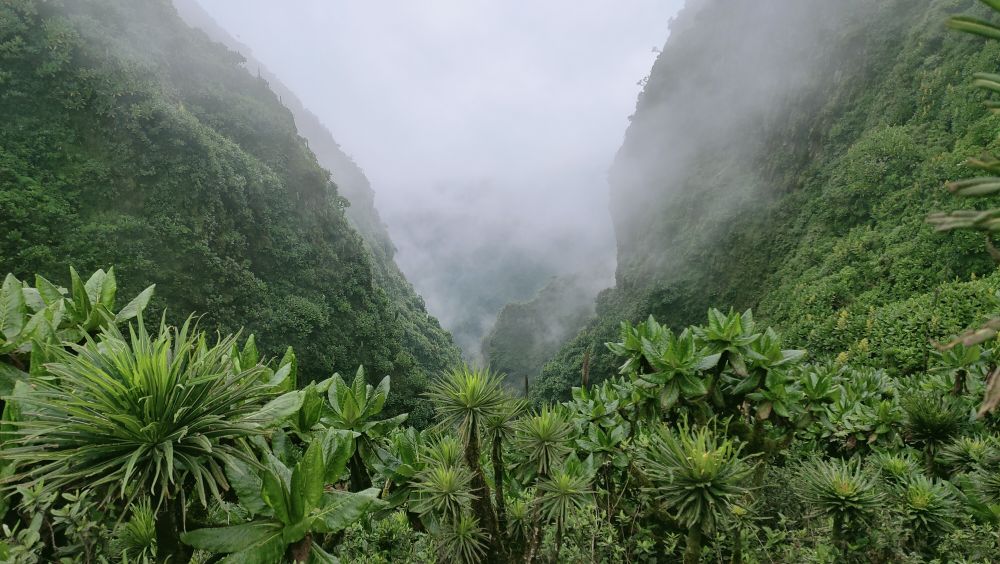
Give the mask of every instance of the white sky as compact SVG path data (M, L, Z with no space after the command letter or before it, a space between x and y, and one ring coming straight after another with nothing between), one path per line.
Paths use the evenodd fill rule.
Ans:
M362 166L377 192L379 208L390 218L437 183L465 183L479 190L485 181L501 192L536 194L544 187L557 203L568 194L586 197L588 206L605 200L604 175L620 142L640 88L636 83L645 76L667 36L667 25L684 0L351 0L199 0L204 8L287 84L331 130L337 140ZM519 196L505 199L512 207L524 203ZM606 217L606 206L588 212Z

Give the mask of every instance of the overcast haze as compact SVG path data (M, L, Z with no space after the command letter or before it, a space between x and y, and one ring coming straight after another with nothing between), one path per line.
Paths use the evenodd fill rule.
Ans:
M280 79L326 124L345 151L354 157L372 182L378 207L399 250L397 261L444 323L454 326L470 305L442 280L457 264L476 269L496 254L524 253L524 262L545 265L555 274L582 269L603 272L601 284L610 284L614 257L614 238L608 211L606 173L620 144L644 78L667 37L669 21L684 1L512 0L352 1L200 0L201 5ZM525 299L524 287L503 298ZM484 288L483 292L504 294L500 290Z

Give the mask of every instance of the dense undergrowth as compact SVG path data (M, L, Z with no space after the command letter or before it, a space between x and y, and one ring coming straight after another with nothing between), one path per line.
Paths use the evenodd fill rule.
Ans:
M33 287L8 275L0 297L4 307L3 408L0 472L7 492L0 555L6 561L335 562L677 561L879 562L988 561L1000 547L1000 442L995 415L975 416L1000 352L996 340L929 353L928 371L904 378L840 360L809 360L804 350L785 349L775 331L757 325L751 313L709 312L707 323L675 333L652 318L636 326L624 322L609 349L621 363L618 375L596 386L574 388L571 400L535 409L503 388L502 375L460 366L438 377L428 389L437 424L424 430L405 426L406 416L384 416L391 378L369 385L362 369L351 379L336 375L296 390L296 357L290 348L279 360L260 357L254 337L207 337L193 322L151 330L140 316L151 289L115 314L115 275L101 271L65 291L39 277Z
M623 287L599 301L599 317L677 306L668 325L650 317L618 323L592 357L586 354L563 401L516 398L492 371L453 364L430 380L419 399L411 382L397 390L399 364L345 322L343 338L373 363L347 377L302 370L298 334L205 332L220 323L211 307L203 321L160 313L152 285L121 306L117 270L99 270L86 279L71 269L66 288L42 275L7 274L0 288L0 470L1 560L12 562L565 562L990 562L1000 549L1000 350L996 269L975 231L996 232L1000 211L988 207L1000 181L987 176L948 185L954 194L984 196L970 204L930 189L941 174L1000 173L1000 161L987 156L960 170L957 158L989 148L995 118L954 113L948 131L963 141L939 153L915 143L913 131L880 126L853 141L825 177L857 181L807 184L793 194L810 218L794 231L810 245L776 243L788 260L768 264L753 254L746 263L767 270L749 290L786 331L769 328L750 312L710 310L695 322L677 322L705 300L741 301L711 292L691 302L631 285L627 274L663 267L662 256L619 274ZM58 57L58 50L32 48L32 32L83 49L60 18L33 29L34 4L16 2L5 7L6 23L22 27L4 55ZM5 247L56 264L83 242L43 244L38 233L8 232ZM1000 51L942 38L935 66L997 59ZM837 190L889 183L875 207L854 192L838 199ZM925 16L969 3L943 1L899 15L904 24ZM952 26L1000 40L1000 28L969 19L952 20ZM159 129L138 127L141 115L117 116L132 134L154 139ZM41 68L4 77L14 97ZM776 292L765 283L786 268L800 277ZM569 380L552 377L533 398L559 395ZM412 419L393 407L398 395L429 415ZM166 113L186 124L185 107L124 105ZM1000 91L1000 75L979 75L977 87ZM958 210L929 218L941 230L967 230L931 236L926 211ZM158 284L155 292L191 294L190 286ZM51 200L9 199L23 211ZM364 254L364 248L348 230L340 241ZM92 86L84 72L65 88ZM791 204L780 199L755 223ZM372 330L397 335L376 316ZM979 99L963 90L958 107ZM328 343L307 341L305 355ZM37 175L58 176L36 162ZM827 195L811 205L810 189ZM218 151L238 149L216 138ZM345 220L331 211L332 227ZM877 247L888 262L872 259Z
M700 98L724 101L741 99L740 63L756 69L785 55L769 53L765 63L743 62L735 52L752 34L749 27L712 26L715 21L734 22L728 11L754 11L753 3L712 3L680 15L646 85L611 178L620 251L617 287L599 295L596 320L568 342L545 368L536 390L540 399L564 399L579 380L585 356L594 374L610 374L616 362L601 345L614 337L620 319L639 321L651 313L676 328L697 322L711 306L749 307L793 342L817 355L847 355L854 362L905 375L923 368L926 339L943 339L992 311L997 284L995 263L984 249L983 237L970 233L942 235L925 226L927 213L962 206L942 188L945 182L976 174L964 161L996 146L997 117L983 106L984 95L970 83L973 73L995 70L1000 46L946 30L943 22L954 13L986 14L975 0L936 0L929 2L857 3L842 11L859 14L855 18L831 17L837 29L802 43L803 56L816 58L809 80L790 93L770 69L759 80L773 82L781 110L741 120L705 115ZM680 166L670 158L678 130L698 127L673 120L673 111L715 123L722 141L692 145L694 154ZM827 2L789 2L788 10L838 9ZM713 71L692 89L694 61L703 60Z

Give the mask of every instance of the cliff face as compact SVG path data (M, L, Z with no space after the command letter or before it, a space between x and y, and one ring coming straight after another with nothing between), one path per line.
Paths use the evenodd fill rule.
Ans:
M333 135L314 113L307 109L294 92L286 86L264 65L254 58L251 49L234 38L220 26L201 8L196 0L173 0L174 7L187 24L201 30L212 40L222 44L244 57L243 66L247 72L264 80L280 101L291 113L299 135L303 138L321 166L329 172L339 194L349 202L344 212L353 227L362 237L372 255L377 280L397 307L397 321L403 332L403 344L406 352L412 355L423 372L430 374L437 373L460 361L460 353L448 332L442 329L438 320L428 314L424 301L400 270L394 259L395 247L375 205L375 192L364 172L336 141Z
M781 0L763 5L747 0L707 0L689 5L672 24L671 34L652 70L609 178L618 246L616 287L600 295L597 319L571 341L547 367L537 392L542 397L563 396L578 380L583 357L591 354L591 376L614 374L615 366L602 344L615 338L617 321L653 315L675 326L703 322L707 308L754 308L758 318L781 329L787 340L820 356L846 355L902 374L916 369L927 339L957 331L993 306L993 278L981 279L995 270L979 238L968 234L937 235L923 222L927 212L961 206L940 187L944 181L969 174L960 164L993 140L998 119L988 114L967 79L973 72L994 69L998 48L944 30L946 15L976 9L973 1L892 2Z
M168 0L84 0L59 4L14 0L0 6L2 71L0 159L0 270L23 275L38 272L53 280L64 280L68 263L84 271L114 264L127 293L157 283L155 310L167 309L172 320L197 311L204 325L224 331L253 331L271 354L294 345L305 381L365 364L373 375L392 374L400 409L413 409L427 374L457 360L457 350L391 262L391 247L371 204L371 193L362 175L313 117L287 109L267 81L246 71L241 56L186 25ZM344 216L349 203L323 166L335 167L360 203L357 221Z

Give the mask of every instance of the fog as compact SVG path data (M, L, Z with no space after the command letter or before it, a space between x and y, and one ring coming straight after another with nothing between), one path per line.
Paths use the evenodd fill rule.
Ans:
M838 82L863 68L868 40L860 23L894 6L882 0L771 0L767 2L690 0L671 26L670 38L654 66L653 74L610 173L619 261L617 287L628 289L675 281L688 266L704 267L720 256L710 250L726 237L737 237L734 218L762 212L770 200L793 188L795 179L773 174L775 168L810 161L825 129L824 106L839 102L830 98Z
M530 297L553 275L585 271L594 290L613 284L615 241L609 213L607 172L621 142L643 81L667 36L669 22L684 0L550 0L545 2L458 0L356 2L352 1L198 0L202 7L276 76L328 127L345 151L362 167L376 193L376 204L397 248L396 261L446 328L451 329L468 356L474 357L500 306Z

